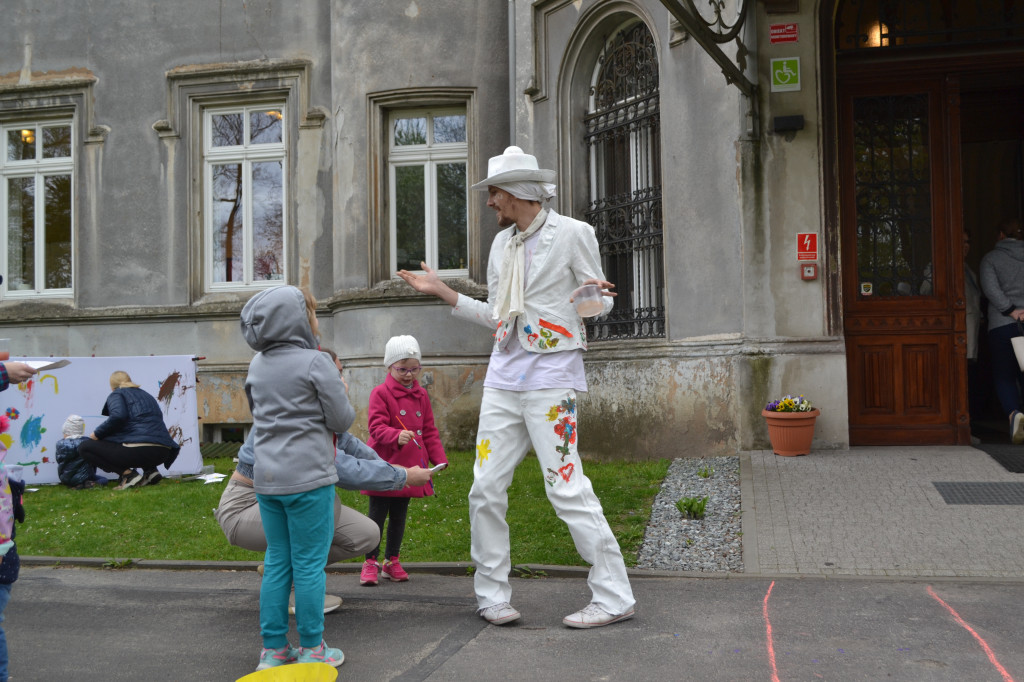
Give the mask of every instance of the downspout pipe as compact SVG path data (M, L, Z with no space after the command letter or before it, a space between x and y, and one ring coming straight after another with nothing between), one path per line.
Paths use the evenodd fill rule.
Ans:
M515 21L516 23L516 0L508 0L508 36L509 52L508 65L509 109L509 145L516 145L516 107L517 103L516 92L516 64L517 58Z

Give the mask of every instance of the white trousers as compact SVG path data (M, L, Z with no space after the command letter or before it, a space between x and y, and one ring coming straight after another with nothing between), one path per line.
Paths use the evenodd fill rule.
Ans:
M511 589L508 578L511 568L509 529L506 519L508 504L507 491L513 479L514 470L524 458L532 443L544 477L547 496L557 514L567 524L579 555L592 566L588 578L594 602L607 612L617 615L627 612L635 604L622 554L589 479L583 474L581 461L577 453L576 396L573 389L548 389L518 392L484 387L479 421L473 484L469 496L471 531L471 555L476 567L474 583L479 608L511 601Z

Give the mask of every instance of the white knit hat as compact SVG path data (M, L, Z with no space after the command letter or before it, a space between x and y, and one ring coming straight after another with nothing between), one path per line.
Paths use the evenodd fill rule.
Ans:
M419 345L417 341L414 337L406 335L392 337L386 344L384 359L384 366L388 368L395 363L410 358L421 359L421 354Z
M84 435L85 427L84 419L78 415L73 414L68 416L62 427L63 435L66 437L78 437Z

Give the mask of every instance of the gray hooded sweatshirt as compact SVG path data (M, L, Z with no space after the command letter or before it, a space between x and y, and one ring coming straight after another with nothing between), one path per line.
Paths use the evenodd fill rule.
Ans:
M983 257L980 266L980 281L982 290L988 301L989 330L1016 323L1009 315L1013 310L1024 308L1024 240L1008 238L998 241L993 250Z
M305 492L336 483L338 478L335 466L334 432L345 433L353 422L355 415L336 367L330 358L320 350L308 322L302 291L292 286L281 286L262 291L251 298L241 311L241 330L246 341L257 353L250 363L245 389L253 418L255 463L254 489L257 494L288 495Z

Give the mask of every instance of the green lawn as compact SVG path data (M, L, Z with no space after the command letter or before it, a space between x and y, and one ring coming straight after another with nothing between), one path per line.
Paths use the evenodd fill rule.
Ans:
M166 479L158 485L125 491L113 491L113 485L76 492L62 486L40 486L37 492L25 493L26 523L19 526L17 540L21 555L182 560L259 560L262 555L229 546L212 514L225 485ZM472 480L473 454L466 452L449 452L451 467L435 476L435 496L412 500L401 555L406 562L469 561L469 529L467 496ZM517 470L509 495L513 564L582 565L568 532L545 498L545 485L535 458L530 456ZM634 566L651 507L669 465L668 460L636 463L585 463L585 470L599 496L629 566ZM338 491L343 503L365 513L368 500L357 492ZM220 472L230 474L234 465L230 458L205 459Z

